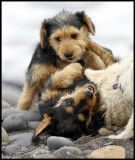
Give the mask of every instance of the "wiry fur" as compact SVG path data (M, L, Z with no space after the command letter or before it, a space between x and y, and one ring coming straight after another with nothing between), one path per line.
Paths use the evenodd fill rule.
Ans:
M83 64L84 68L91 68L97 70L105 68L106 66L99 56L94 53L98 52L107 53L112 55L111 51L102 47L94 42L89 38L89 34L95 35L95 27L91 19L83 12L70 13L64 10L52 18L44 20L41 27L40 32L40 37L41 41L37 46L34 53L31 61L29 65L25 76L25 80L23 90L18 105L18 109L25 110L31 110L35 103L35 98L42 90L44 85L50 76L52 74L56 72L61 70L71 63L79 63ZM91 48L88 47L90 42ZM67 75L68 77L68 72Z
M128 58L124 59L117 63L113 64L105 69L98 71L97 71L90 69L86 69L85 72L86 77L96 83L99 90L100 90L101 100L103 104L103 108L107 109L105 116L105 120L106 122L107 128L116 131L116 128L121 128L126 126L125 130L120 134L115 136L116 135L112 135L108 137L110 138L121 139L126 139L133 138L134 134L133 129L133 116L134 118L133 112L134 114L133 107L133 91L134 87L133 82L133 52ZM114 89L113 90L113 85L118 83L118 88ZM120 76L119 80L117 83L117 79L118 73ZM124 92L121 92L123 88Z
M42 119L33 136L32 140L35 141L40 134L45 131L49 134L53 135L69 137L76 139L82 136L91 136L94 134L96 134L100 127L104 125L104 120L102 116L104 112L100 107L101 106L100 101L100 96L96 86L93 82L91 82L84 77L81 78L82 72L82 66L78 63L72 63L66 67L61 71L56 72L50 77L45 85L45 89L44 90L41 98L42 100L39 106L39 108ZM68 77L64 77L66 72L68 72Z

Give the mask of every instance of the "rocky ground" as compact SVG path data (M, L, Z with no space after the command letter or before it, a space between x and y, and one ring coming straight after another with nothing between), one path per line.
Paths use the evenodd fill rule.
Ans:
M115 140L109 139L104 136L98 135L91 137L82 137L76 140L68 138L54 136L43 134L41 135L39 141L34 143L31 141L34 131L40 122L40 116L38 111L23 111L17 110L13 107L4 101L2 101L2 159L30 159L35 158L33 159L39 158L56 159L74 158L85 159L90 158L88 159L95 158L127 158L125 159L131 158L132 160L134 153L134 149L133 140ZM116 134L120 133L119 130Z

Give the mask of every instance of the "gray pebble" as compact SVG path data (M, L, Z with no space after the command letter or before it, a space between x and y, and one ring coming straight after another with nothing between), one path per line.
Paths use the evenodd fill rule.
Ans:
M54 136L50 136L47 140L47 146L48 146L50 150L56 150L64 146L73 146L74 144L72 141L67 138Z
M35 158L39 155L44 154L49 154L51 152L48 151L48 147L47 146L42 149L37 149L29 153L26 153L30 155L30 158Z
M33 158L37 158L36 159L38 158L41 159L55 159L56 157L54 155L50 154L39 154L41 155L37 155Z
M37 128L41 121L33 121L28 123L28 127L35 130Z
M10 131L14 131L25 130L27 128L27 124L24 120L21 114L13 114L4 119L3 123L2 121L2 125L8 133L9 130Z
M89 154L94 150L84 150L83 153L87 155L88 154Z
M116 133L116 135L120 134L122 131L123 130L118 130Z
M33 142L31 141L33 134L34 133L20 133L22 134L18 134L11 136L9 136L9 142L12 142L17 145L21 145L22 147L26 147L33 144Z
M53 151L53 155L58 155L56 156L65 155L78 155L79 153L79 155L84 153L82 152L84 151L82 151L79 149L75 147L67 146L65 146L61 148L54 152Z
M105 143L104 146L111 145L114 143L112 142L107 142L109 143Z
M9 144L6 142L2 142L2 146L7 146Z
M21 114L24 120L27 121L40 121L41 119L41 117L38 111L35 112L33 111L17 110L15 109L8 109L10 110L6 110L2 112L2 119L4 119L9 116L13 114Z
M18 145L13 144L8 146L7 146L4 151L5 154L15 153L20 152L21 149L20 148Z
M30 151L25 147L21 147L21 152L24 153L28 153Z

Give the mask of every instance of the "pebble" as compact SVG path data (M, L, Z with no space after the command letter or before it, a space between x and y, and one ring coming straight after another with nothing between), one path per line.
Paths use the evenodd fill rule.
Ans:
M27 124L24 120L21 114L13 114L4 119L3 123L2 121L2 125L8 133L9 130L10 131L14 131L25 130L27 128Z
M37 128L41 121L33 121L28 123L28 127L35 130Z
M2 127L2 142L8 142L8 135L5 129Z
M4 152L5 154L16 153L21 151L21 149L18 145L12 144L13 145L9 145L5 148Z
M82 151L78 148L69 146L65 146L53 152L53 155L58 155L56 156L63 155L76 155L81 154L84 152Z
M38 111L35 112L33 111L17 110L15 109L8 109L2 112L2 119L4 119L9 116L13 114L21 114L24 120L27 121L41 121L41 117Z
M56 159L56 157L50 154L39 154L41 155L37 155L33 158L38 159Z
M49 154L50 152L49 150L48 152L48 147L46 147L42 149L37 149L30 153L30 158L37 158L39 155L44 154Z
M47 146L48 146L50 150L56 150L64 146L73 146L74 144L72 141L67 138L54 136L50 136L47 140Z
M90 159L101 158L99 159L104 158L125 158L126 157L125 150L123 147L115 145L111 145L109 146L103 147L99 149L95 150L90 154L86 157Z
M30 152L29 151L26 147L21 147L21 152L26 153Z
M22 145L20 146L26 147L31 145L34 143L31 141L33 134L34 133L20 133L22 134L18 134L11 136L9 136L9 142L12 142L17 145Z
M114 143L112 142L107 142L109 143L105 143L104 146L111 145Z

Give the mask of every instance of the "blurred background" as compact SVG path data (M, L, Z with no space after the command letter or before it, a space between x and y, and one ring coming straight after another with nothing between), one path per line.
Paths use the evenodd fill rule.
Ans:
M94 37L91 37L94 41L105 47L110 48L113 52L114 55L123 58L127 57L133 49L133 2L99 2L90 2L86 1L82 2L36 2L9 2L2 2L2 99L12 105L12 106L16 106L22 90L24 80L24 76L27 68L29 64L37 43L38 43L40 39L39 35L40 31L41 23L44 19L53 17L55 15L63 9L73 12L80 11L84 11L91 18L95 25L96 29L96 33Z

